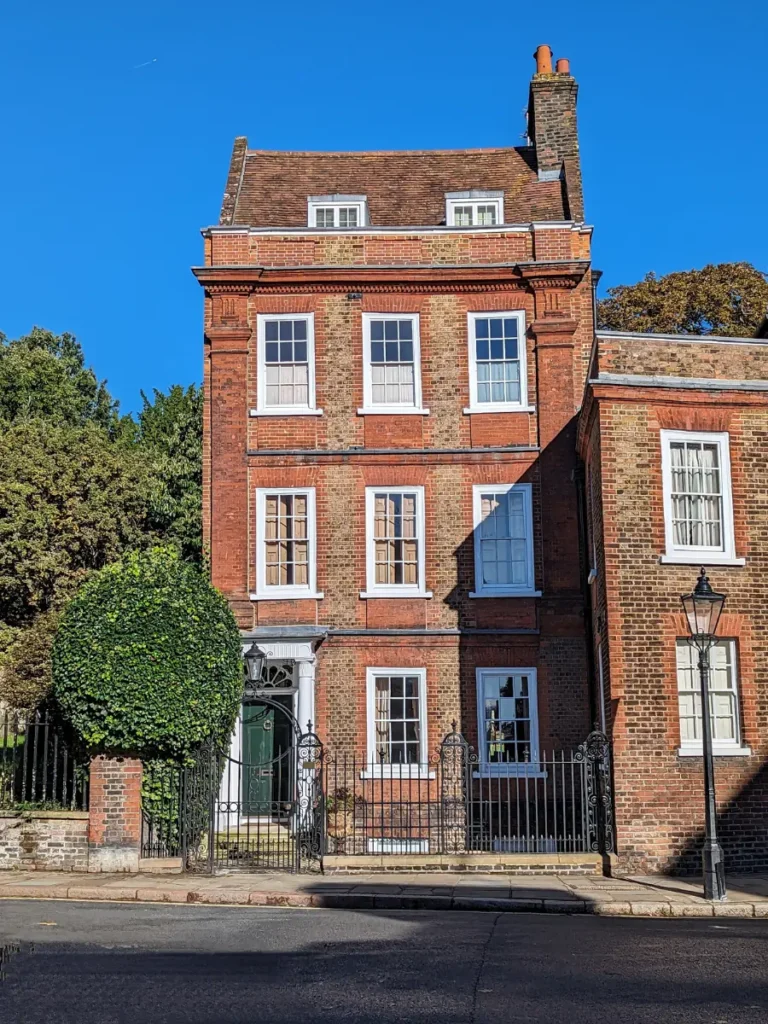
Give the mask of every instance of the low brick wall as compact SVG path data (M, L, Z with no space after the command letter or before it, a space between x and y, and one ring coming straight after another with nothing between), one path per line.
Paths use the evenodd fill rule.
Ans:
M87 811L26 811L22 812L0 811L0 869L88 871L88 840L89 816Z

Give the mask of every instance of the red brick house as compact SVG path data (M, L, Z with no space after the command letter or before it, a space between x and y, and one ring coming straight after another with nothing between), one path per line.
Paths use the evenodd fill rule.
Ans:
M679 598L693 588L700 564L705 564L713 586L728 595L712 656L711 701L720 836L728 870L764 869L768 863L768 688L765 607L759 597L766 579L768 466L768 342L763 339L597 333L579 426L579 451L585 462L594 653L602 717L613 739L616 827L620 864L638 870L699 871L704 812L700 697L697 671Z
M205 292L205 532L214 584L229 598L247 643L256 641L268 658L265 678L303 726L310 720L325 744L384 765L425 762L455 721L480 754L480 772L514 774L520 762L536 762L540 749L570 749L584 739L591 725L584 583L579 554L576 419L594 333L589 226L585 225L576 126L577 86L564 60L553 71L549 47L541 47L530 89L527 146L486 150L346 153L266 152L236 138L219 223L205 230L205 264L194 271ZM242 738L242 753L263 741Z

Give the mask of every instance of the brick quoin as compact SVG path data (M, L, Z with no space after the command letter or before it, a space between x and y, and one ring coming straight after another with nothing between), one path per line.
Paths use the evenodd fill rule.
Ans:
M90 762L88 857L88 870L94 872L138 872L141 842L141 798L142 762L131 758L96 756Z

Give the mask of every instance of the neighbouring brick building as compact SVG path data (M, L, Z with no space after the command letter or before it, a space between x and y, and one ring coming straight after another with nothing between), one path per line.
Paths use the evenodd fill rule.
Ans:
M244 649L256 642L267 657L261 685L305 727L309 721L329 750L354 752L377 777L407 770L416 776L454 721L477 750L479 778L510 778L529 773L544 751L573 749L597 723L614 741L617 843L626 867L691 868L703 811L696 701L678 601L703 559L729 597L716 669L721 737L717 767L730 865L766 862L766 839L760 753L767 733L762 624L749 609L768 540L764 477L768 347L758 341L595 334L590 228L584 218L576 119L577 86L564 60L553 71L549 47L540 47L529 94L528 145L517 148L420 152L318 153L261 151L236 138L219 223L205 230L205 264L194 271L205 292L204 526L213 582L228 598L243 632ZM279 744L274 721L248 703L232 744L234 756L261 763ZM720 486L730 465L733 489L713 491L701 507L679 482L686 476Z
M764 868L768 862L768 674L768 618L761 594L768 569L768 341L760 339L597 333L579 428L579 450L585 462L590 532L589 553L596 673L606 722L613 740L618 851L624 867L684 872L699 870L704 809L698 676L679 597L693 588L700 564L705 564L714 588L727 594L710 684L720 833L729 870Z

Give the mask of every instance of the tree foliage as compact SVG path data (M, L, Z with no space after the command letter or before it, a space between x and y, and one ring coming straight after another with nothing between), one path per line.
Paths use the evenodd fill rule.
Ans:
M659 277L651 272L637 284L620 286L609 289L607 298L598 302L598 324L602 329L662 333L699 333L729 336L753 336L768 310L768 278L748 262L710 264L699 270L675 272Z
M152 402L145 395L139 417L122 416L106 386L85 363L83 351L72 334L55 335L36 326L27 336L10 341L0 334L0 698L13 706L36 690L31 681L50 679L50 669L40 672L40 654L53 635L37 617L60 610L87 577L124 554L163 542L175 545L187 561L201 562L202 390L173 386L167 394L155 390ZM30 627L36 630L26 641L21 634Z
M54 641L52 662L55 696L60 707L91 751L155 758L182 758L208 737L226 735L232 728L242 693L242 667L239 629L225 600L193 565L183 562L175 548L155 548L147 552L133 552L91 577L67 606Z
M202 546L202 433L203 399L202 389L192 385L185 389L175 384L166 395L155 388L152 403L142 391L143 407L138 416L138 442L152 459L153 480L151 517L152 527L170 541L176 543L184 558L200 563Z
M86 367L81 346L71 334L58 335L35 326L28 335L10 341L0 333L0 420L13 423L39 417L61 425L81 426L91 421L108 430L116 430L118 423L117 405L106 388L106 382L98 380L92 369Z

